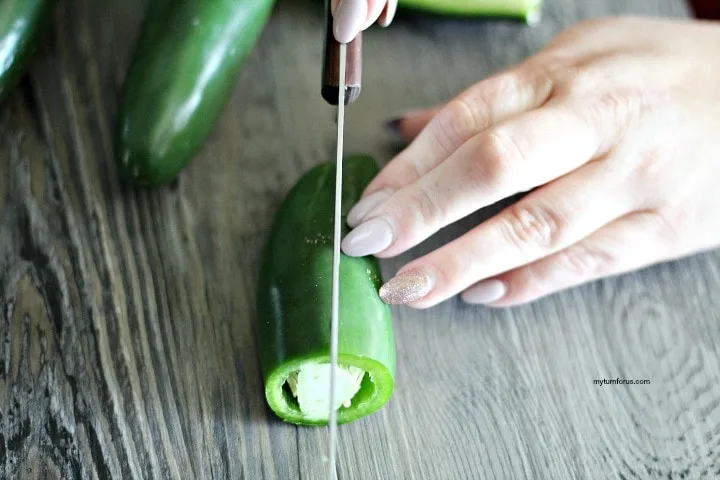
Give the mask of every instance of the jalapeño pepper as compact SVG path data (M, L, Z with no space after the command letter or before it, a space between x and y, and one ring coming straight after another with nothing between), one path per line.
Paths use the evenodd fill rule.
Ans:
M435 14L474 17L506 17L519 19L529 24L537 23L540 17L543 0L398 0L398 8L411 10L422 11Z
M258 337L267 403L277 416L287 422L302 425L327 425L329 412L330 336L334 214L335 164L327 163L316 166L305 173L287 195L275 217L263 256L258 293ZM340 264L339 321L337 414L338 424L347 423L376 412L388 402L393 392L396 364L394 334L390 307L380 299L378 292L382 282L379 264L375 257L350 257L343 255ZM343 168L342 214L344 218L379 169L373 158L357 154L346 159ZM344 221L344 234L349 230Z
M0 0L0 102L4 102L25 73L39 41L42 37L44 28L48 24L52 11L53 0Z
M241 69L261 35L272 11L274 0L154 0L149 7L123 87L116 129L116 156L121 177L130 183L140 186L156 186L172 181L203 145L231 95Z

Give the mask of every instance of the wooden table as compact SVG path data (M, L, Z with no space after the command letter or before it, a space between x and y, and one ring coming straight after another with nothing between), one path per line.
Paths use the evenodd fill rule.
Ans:
M308 167L333 158L334 113L319 97L322 17L318 2L282 1L237 84L237 90L206 146L174 185L154 191L132 192L119 185L112 159L111 135L118 94L141 19L142 1L62 0L57 7L53 26L27 79L2 109L0 166L0 454L4 478L322 479L327 430L283 425L266 409L256 354L254 294L259 255L273 214L286 191ZM720 475L720 396L718 372L720 257L712 252L574 289L517 309L491 310L450 301L427 311L395 309L399 368L395 396L381 413L340 429L339 464L342 479L453 479L708 478ZM508 22L479 22L400 16L390 30L373 29L365 38L364 92L348 113L347 151L371 153L384 163L393 154L381 122L400 110L439 103L471 83L534 52L562 28L586 17L625 12L675 16L690 15L682 0L594 1L549 0L542 25L532 29ZM468 221L442 232L407 255L382 263L388 275L409 259L468 229ZM593 379L650 379L650 385L593 385Z

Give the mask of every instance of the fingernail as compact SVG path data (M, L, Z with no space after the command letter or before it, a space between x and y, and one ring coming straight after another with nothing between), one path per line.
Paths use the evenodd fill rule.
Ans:
M392 136L398 139L405 140L402 133L401 128L402 123L406 120L411 119L415 116L426 112L422 110L418 109L413 109L402 112L384 123L385 130Z
M389 198L392 194L389 189L384 189L379 191L378 191L371 194L361 200L348 212L347 219L347 223L350 227L355 228L363 220L365 216L377 206Z
M382 27L385 28L389 26L394 18L396 12L397 6L397 2L392 0L388 0L386 5L378 20L378 24Z
M337 41L341 43L348 43L354 39L360 31L366 20L367 16L367 0L341 0L334 17L334 35Z
M475 304L487 304L501 299L506 294L506 288L504 283L498 280L493 279L481 281L468 289L462 294L462 298L466 303Z
M401 138L402 136L400 130L400 125L404 118L395 118L385 122L384 126L386 131L394 138Z
M406 271L391 279L380 288L379 295L384 302L397 305L404 304L419 300L426 296L434 287L434 278L425 270L417 270Z
M344 253L350 256L365 256L378 253L386 249L392 244L393 238L393 233L391 228L387 221L380 217L378 217L361 224L347 235L343 240L341 245Z

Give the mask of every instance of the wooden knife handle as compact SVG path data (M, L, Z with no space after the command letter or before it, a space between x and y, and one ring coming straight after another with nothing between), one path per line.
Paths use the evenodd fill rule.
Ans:
M321 93L323 98L331 105L337 105L339 96L339 69L340 45L334 37L333 32L333 20L330 8L330 1L326 0L326 9L325 40L323 54L324 61L322 75L322 84ZM347 44L346 59L346 76L345 105L355 102L359 96L361 90L362 58L362 33L359 33L354 40Z

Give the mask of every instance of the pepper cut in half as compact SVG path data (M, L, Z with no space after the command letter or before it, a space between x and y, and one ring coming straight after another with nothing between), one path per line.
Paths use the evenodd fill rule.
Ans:
M272 12L275 0L153 0L150 4L123 87L117 123L115 154L121 178L134 185L150 187L162 185L174 179L201 148L227 103L236 84L242 67L262 34Z
M540 19L543 0L398 0L398 8L403 9L422 11L435 14L474 17L502 17L517 18L529 24L536 24Z
M266 401L276 415L286 422L301 425L327 425L329 413L330 338L334 215L335 163L325 163L314 167L304 174L287 195L277 213L263 255L258 294L258 332L260 360L264 378ZM381 300L378 294L382 281L378 260L374 257L350 257L343 255L340 261L339 332L336 404L338 424L345 424L378 411L388 402L393 392L396 367L395 341L390 307ZM344 221L349 210L378 171L378 166L372 157L357 155L344 159L342 210L344 235L349 229Z

